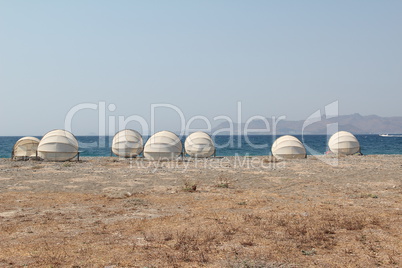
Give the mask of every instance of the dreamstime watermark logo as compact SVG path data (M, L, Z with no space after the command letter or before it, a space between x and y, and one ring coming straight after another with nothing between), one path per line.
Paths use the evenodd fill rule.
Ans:
M102 101L97 103L81 103L71 108L66 115L65 120L65 129L73 133L73 126L82 111L89 110L96 111L96 118L93 122L98 124L98 141L90 143L80 143L80 148L88 148L92 147L105 148L109 148L110 144L106 144L105 136L113 136L120 130L127 129L129 124L134 124L139 127L138 132L146 136L156 133L158 117L167 111L176 114L176 119L175 123L179 125L177 132L179 138L181 139L196 131L202 131L208 133L214 138L224 134L227 138L224 143L216 143L215 146L219 154L219 149L242 149L245 145L249 148L267 153L276 137L285 134L283 129L280 128L280 123L286 120L286 116L273 117L269 118L262 115L255 115L245 119L243 115L242 103L238 101L235 119L227 115L218 115L210 119L203 115L195 115L187 119L183 110L173 104L161 103L150 105L150 117L148 120L144 117L136 114L129 116L114 114L117 108L115 104ZM311 128L319 128L321 133L325 132L327 139L333 134L338 131L338 124L336 120L339 114L338 100L325 106L324 111L318 110L313 113L304 121L301 129L296 131L301 138L308 154L315 155L324 154L318 151L308 144L306 137L312 133ZM251 137L256 134L260 134L271 135L272 141L268 138L263 142L256 142ZM337 158L318 158L322 161L330 165L338 165ZM194 127L195 122L201 123L206 126L202 128ZM216 128L211 127L217 124L224 127ZM243 154L247 154L246 150Z

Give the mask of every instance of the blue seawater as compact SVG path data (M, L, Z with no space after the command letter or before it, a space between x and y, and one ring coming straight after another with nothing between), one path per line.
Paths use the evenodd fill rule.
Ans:
M214 141L217 147L216 156L223 156L246 155L269 155L271 147L274 141L278 136L267 135L233 136L222 136L214 136ZM362 153L366 155L375 154L402 154L402 137L382 137L378 135L355 135L360 143ZM81 156L102 157L111 156L111 147L112 137L84 136L76 136L79 143ZM325 135L295 135L298 139L302 141L306 147L308 154L315 155L325 154L328 150L327 143L329 137ZM15 143L22 136L2 136L0 139L0 158L9 158L13 147ZM144 143L150 137L144 136ZM184 144L185 137L181 138ZM40 139L42 137L36 137Z

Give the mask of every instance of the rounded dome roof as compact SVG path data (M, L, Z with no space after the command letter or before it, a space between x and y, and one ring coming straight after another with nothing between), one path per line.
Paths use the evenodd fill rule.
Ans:
M40 141L38 138L34 137L23 137L17 141L13 147L13 151L12 153L13 157L32 157L36 156L36 153L38 145Z
M150 159L172 159L179 156L182 151L182 143L177 135L169 131L162 131L155 134L149 138L144 147L144 157Z
M143 150L143 140L141 134L134 130L128 129L124 129L115 134L115 135L112 142L112 152L117 155L119 156L126 157L131 157L139 155Z
M185 143L185 149L186 153L192 157L208 157L214 154L215 150L214 142L213 141L211 137L211 136L206 133L201 131L198 131L191 134L186 138Z
M328 142L329 149L334 153L336 154L340 154L349 155L357 153L360 151L360 146L359 142L355 136L351 133L346 131L340 131L332 135Z
M280 137L276 139L271 148L272 155L273 155L278 158L305 158L306 156L306 150L303 144L295 137L290 135L286 135Z
M71 159L75 157L78 153L78 149L79 147L78 142L74 135L68 131L59 129L48 132L48 133L43 136L38 146L38 156L45 160L56 161L66 161Z

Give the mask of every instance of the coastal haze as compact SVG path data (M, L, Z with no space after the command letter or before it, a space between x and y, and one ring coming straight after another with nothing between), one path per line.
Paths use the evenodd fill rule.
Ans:
M303 128L306 122L305 120L293 121L284 119L280 120L269 118L265 121L261 120L255 120L250 122L247 126L248 130L252 130L251 134L258 135L268 134L275 135L291 134L306 135L313 134L324 135L328 134L328 126L336 123L339 130L348 131L355 134L398 134L402 133L402 116L388 117L382 117L375 115L363 116L357 113L350 115L341 115L334 118L320 118L315 122ZM213 129L212 133L218 131L221 133L230 134L229 132L222 131L230 126L226 123L222 123ZM236 124L233 128L236 134L240 132L244 134L246 126L245 124ZM275 134L271 127L275 124Z

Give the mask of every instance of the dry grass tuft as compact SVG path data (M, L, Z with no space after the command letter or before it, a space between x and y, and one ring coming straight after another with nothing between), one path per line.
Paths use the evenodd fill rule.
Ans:
M44 168L44 166L40 165L36 165L31 167L32 170L36 170Z
M374 199L378 198L378 195L370 193L362 193L360 196L360 198L376 198Z
M184 185L182 189L185 192L196 192L197 190L197 183L194 181L189 180L185 180L184 183Z
M279 159L274 156L269 156L263 159L263 163L277 163L283 161L282 159Z
M229 188L230 184L230 179L225 176L220 175L218 178L216 186L218 188Z

